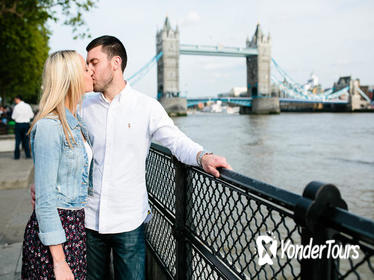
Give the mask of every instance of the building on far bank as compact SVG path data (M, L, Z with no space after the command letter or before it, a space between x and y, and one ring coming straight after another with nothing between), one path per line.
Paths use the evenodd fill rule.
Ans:
M348 86L350 86L350 83L352 79L351 76L343 76L338 79L338 81L333 84L333 92L340 90ZM374 99L374 85L361 85L359 79L357 79L358 85L361 90L366 94L369 99L373 101Z
M333 83L333 92L335 92L344 88L348 86L350 86L351 78L351 76L341 76L343 77L339 77L338 81Z
M360 88L370 99L370 100L374 101L374 85L370 85L362 86L360 84Z
M221 97L246 97L247 95L247 88L245 87L233 87L229 92L225 93L219 93L218 95L219 99Z

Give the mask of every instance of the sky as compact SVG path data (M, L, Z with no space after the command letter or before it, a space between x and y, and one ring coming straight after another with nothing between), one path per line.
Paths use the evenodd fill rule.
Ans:
M297 82L302 83L309 79L312 72L317 75L323 88L328 88L341 76L350 75L354 78L359 78L362 85L374 85L373 67L374 63L374 0L368 0L261 0L257 1L245 0L228 1L224 0L186 1L173 0L143 1L100 0L94 9L83 15L90 30L92 38L73 40L72 29L59 23L48 23L52 34L50 41L51 51L66 49L75 49L85 57L85 47L93 38L104 35L114 35L124 43L128 56L128 65L124 74L125 78L129 77L154 57L156 53L156 32L161 28L167 15L173 28L178 25L180 32L180 44L218 45L244 47L247 37L251 38L258 22L265 34L270 33L272 41L272 56L285 71ZM182 55L180 59L180 90L189 97L214 96L218 93L227 92L233 87L246 87L246 64L244 58L190 56ZM150 96L156 96L157 87L156 80L156 66L147 75L132 86Z

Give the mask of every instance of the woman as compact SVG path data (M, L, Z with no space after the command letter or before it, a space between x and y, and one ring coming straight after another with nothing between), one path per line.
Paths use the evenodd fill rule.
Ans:
M49 56L44 66L43 75L43 91L39 107L39 113L35 118L30 129L30 140L35 169L35 191L36 197L35 208L26 227L23 244L22 279L86 279L86 252L84 220L84 205L87 199L89 166L92 158L92 153L85 127L77 117L76 110L84 93L93 91L92 73L80 55L74 51L58 51Z

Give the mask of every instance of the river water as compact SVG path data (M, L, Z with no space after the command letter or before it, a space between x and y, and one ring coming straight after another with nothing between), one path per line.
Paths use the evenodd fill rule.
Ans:
M235 171L245 175L301 195L305 186L311 181L320 181L335 184L340 190L348 206L349 211L374 220L374 113L282 113L278 115L250 115L206 113L196 113L184 117L174 118L175 124L184 132L195 141L203 145L206 150L225 156Z

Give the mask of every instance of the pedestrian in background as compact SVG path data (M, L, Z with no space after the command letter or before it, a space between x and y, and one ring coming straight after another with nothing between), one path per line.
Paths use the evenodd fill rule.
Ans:
M12 114L12 118L15 122L15 144L14 159L20 159L20 151L19 146L21 142L27 158L31 158L28 138L27 133L30 127L30 121L34 116L31 106L23 101L21 96L17 95L14 99L16 106L15 106Z

